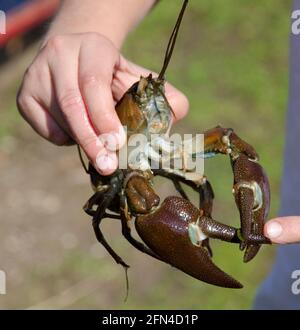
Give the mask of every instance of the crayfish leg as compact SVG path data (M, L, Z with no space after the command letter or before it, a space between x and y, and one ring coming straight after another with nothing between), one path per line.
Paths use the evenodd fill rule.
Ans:
M219 222L211 218L206 216L203 216L199 218L198 224L201 230L204 234L210 238L218 239L224 241L234 243L239 243L241 242L238 236L238 229L228 225Z
M127 200L124 194L123 194L120 201L121 205L121 210L120 215L122 230L122 234L128 242L138 250L156 259L161 261L161 258L157 255L149 248L145 245L134 238L131 234L131 229L129 225L129 221L131 220L130 214L128 213L128 209Z
M249 238L249 241L253 241L257 243L255 244L248 244L245 251L243 260L245 263L250 261L256 256L260 249L261 248L261 244L271 244L271 241L266 237L262 235L259 235L251 234Z

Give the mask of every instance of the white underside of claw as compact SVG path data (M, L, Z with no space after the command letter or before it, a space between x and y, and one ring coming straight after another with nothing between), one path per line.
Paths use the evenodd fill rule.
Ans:
M263 194L261 188L257 182L255 181L246 182L248 181L243 181L241 182L236 184L234 190L233 188L233 193L235 193L235 190L240 188L244 188L251 189L253 192L254 196L254 200L253 211L256 211L260 209L263 205Z
M196 223L190 223L188 227L188 232L191 243L196 246L199 247L201 246L202 241L206 239L207 237L203 232L199 226L199 218Z

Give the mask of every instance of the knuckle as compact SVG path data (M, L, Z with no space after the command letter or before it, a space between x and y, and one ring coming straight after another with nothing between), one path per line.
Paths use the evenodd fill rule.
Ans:
M103 35L96 32L89 32L85 37L84 42L97 44L98 43L102 45L102 46L109 47L113 49L115 49L115 47L111 40L106 37Z
M105 148L101 142L96 136L90 135L88 136L86 136L78 141L88 158L91 162L95 163L98 156L104 152L105 152Z
M92 147L93 148L96 144L97 146L97 138L96 138L93 136L89 136L85 137L82 142L80 143L82 147L85 151L87 154L88 155L90 154L89 151Z
M21 91L17 96L16 100L17 104L17 107L19 111L22 115L30 109L30 105L32 104L32 100L30 96L26 95L25 93Z
M108 111L110 110L104 108L101 112L101 121L104 123L110 123L115 119L114 117L114 113L112 111Z
M110 53L110 57L113 58L114 58L119 55L119 53L112 41L103 35L96 32L88 32L83 41L83 43L88 44L101 46L102 51L109 51Z
M100 78L96 75L92 73L86 73L81 76L81 84L83 88L90 88L91 86L95 86L100 85Z
M70 89L70 90L65 91L59 99L58 101L61 108L66 115L67 115L71 112L75 111L82 108L83 104L81 96L79 92L75 90Z
M30 108L33 102L33 99L30 92L30 87L32 80L33 78L34 80L35 71L34 67L31 65L26 69L21 86L20 86L16 99L17 108L21 114L23 113Z
M58 36L54 36L48 39L47 44L46 42L46 47L50 50L55 52L59 52L64 48L65 44L65 40L63 36L57 35Z
M86 40L90 42L98 42L104 38L98 33L96 32L89 32L87 36L86 35Z

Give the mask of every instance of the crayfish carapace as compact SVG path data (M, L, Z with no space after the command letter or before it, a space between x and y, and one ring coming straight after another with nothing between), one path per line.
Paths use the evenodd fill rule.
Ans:
M141 153L129 160L127 169L119 169L109 176L101 176L91 164L85 169L91 178L91 182L95 192L84 206L85 212L91 216L93 226L97 239L107 250L117 263L127 268L129 267L108 244L100 229L101 221L105 218L120 220L124 237L136 248L152 257L169 264L202 281L218 286L232 288L242 288L241 284L214 264L212 260L212 251L209 244L209 238L219 239L225 241L239 244L241 250L245 250L244 261L248 262L256 255L261 245L271 243L263 234L264 222L268 214L270 201L270 190L267 176L258 161L258 156L253 147L238 137L233 130L218 126L204 133L204 149L201 155L204 159L219 154L229 155L234 176L233 193L240 215L241 228L239 229L215 221L212 217L212 211L214 194L211 185L205 176L195 179L183 169L166 168L152 169L150 160L159 156L156 152ZM151 75L143 77L130 88L116 105L116 111L123 125L127 127L128 137L137 133L145 134L148 142L151 134L156 134L155 142L162 147L168 142L167 138L172 122L173 112L164 93L164 74L170 60L184 12L188 1L184 3L169 41L162 70L156 79ZM154 176L161 176L170 179L182 197L169 196L161 203L159 197L154 190L152 181ZM181 184L189 186L199 194L199 205L195 206L190 202ZM130 226L134 220L136 231L144 243L132 237ZM172 145L172 153L180 158L180 146ZM151 149L151 144L146 144L145 148Z

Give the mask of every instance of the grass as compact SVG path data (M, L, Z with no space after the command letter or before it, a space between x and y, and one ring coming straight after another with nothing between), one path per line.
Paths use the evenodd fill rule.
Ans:
M200 132L217 124L234 128L243 138L255 146L261 157L261 162L269 175L272 189L272 201L271 216L275 215L279 206L279 188L282 163L282 150L284 138L284 116L287 103L288 69L289 2L280 0L266 1L255 0L249 1L227 0L191 0L183 24L173 58L167 73L168 80L188 95L191 106L190 112L181 125L186 133ZM233 290L223 289L203 284L172 269L162 272L160 277L142 292L133 292L127 304L110 302L111 297L107 297L107 306L114 308L157 308L250 309L257 287L266 274L272 263L274 248L264 248L255 260L248 264L242 263L242 254L237 247L222 243L213 242L215 262L245 285L244 290ZM129 59L152 70L159 71L162 61L167 41L179 9L181 1L162 1L129 37L123 51ZM231 193L232 177L228 159L220 156L206 162L206 172L214 187L216 195L214 215L217 220L238 226L238 216ZM59 269L48 270L47 275L34 272L32 276L37 280L44 276L46 281L54 281L52 276L85 275L94 273L104 282L108 275L113 277L117 289L122 289L123 278L118 280L120 274L115 275L115 266L104 266L99 272L98 260L76 251L67 258ZM1 111L0 116L0 138L12 134L18 122L15 111ZM93 303L93 297L82 298L78 305L98 308L96 297ZM7 110L15 109L13 94L6 106ZM143 267L136 265L139 270L143 273ZM106 258L109 265L111 261Z
M20 122L20 117L17 111L15 103L15 97L16 85L12 86L11 86L4 96L0 95L0 142L6 137L12 134L17 130L17 127Z

